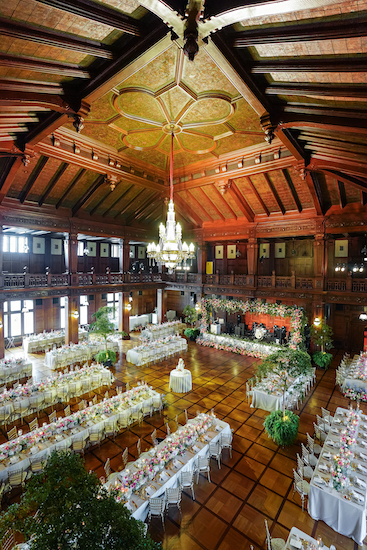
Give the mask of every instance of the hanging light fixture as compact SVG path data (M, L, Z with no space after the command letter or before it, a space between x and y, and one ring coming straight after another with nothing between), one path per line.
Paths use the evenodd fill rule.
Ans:
M186 262L194 258L195 247L192 243L188 246L186 242L182 242L182 229L180 223L176 223L173 198L173 151L174 127L172 124L171 129L171 141L170 164L170 199L168 207L166 227L161 223L159 227L159 242L157 245L153 242L148 244L147 249L147 254L149 259L153 259L159 266L164 265L168 269L168 273L173 273L174 269L181 267L184 269L189 269Z

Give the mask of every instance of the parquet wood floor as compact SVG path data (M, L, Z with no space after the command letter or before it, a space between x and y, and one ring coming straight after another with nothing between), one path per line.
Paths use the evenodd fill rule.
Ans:
M136 367L126 361L124 353L138 342L134 336L131 341L123 341L119 362L113 369L117 385L125 386L128 381L132 387L138 380L143 379L160 392L166 394L168 405L161 416L157 413L151 418L146 418L142 424L119 434L115 440L108 439L99 447L85 454L85 469L96 471L99 476L104 475L103 463L109 456L113 470L121 469L121 452L128 446L131 461L136 457L136 441L142 437L142 451L151 446L150 433L157 427L158 437L165 437L165 423L168 422L172 430L176 429L175 416L184 425L184 409L188 410L189 416L214 408L216 415L230 424L234 431L232 459L225 450L220 471L215 461L211 462L212 484L203 475L195 487L196 501L192 500L189 493L183 493L182 518L173 508L169 511L163 532L160 522L153 520L149 531L154 540L162 541L164 550L247 550L252 544L255 549L265 549L265 536L264 519L267 519L272 536L286 538L293 525L316 537L321 536L326 546L334 544L338 550L357 550L358 546L351 540L336 533L323 522L312 520L306 511L302 512L299 495L293 497L292 470L296 464L296 453L300 451L300 443L306 441L306 432L313 433L313 422L322 405L333 413L338 405L347 407L349 403L335 387L335 367L339 364L342 352L335 353L331 368L327 371L318 370L316 384L301 406L299 436L294 447L283 449L278 447L264 434L263 423L266 412L251 408L245 401L245 381L253 375L258 360L222 351L201 347L190 341L188 351L182 355L186 366L192 372L193 390L186 394L175 394L169 391L169 373L177 363L177 356L150 366ZM47 376L50 372L42 365L42 355L31 355L36 379ZM22 354L18 349L8 353ZM6 440L2 433L0 443ZM42 412L40 422L46 416ZM78 404L73 404L74 411ZM362 406L367 413L367 406Z

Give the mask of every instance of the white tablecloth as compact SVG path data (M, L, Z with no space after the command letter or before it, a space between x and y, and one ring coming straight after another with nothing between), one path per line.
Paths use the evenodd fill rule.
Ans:
M242 340L218 334L213 334L206 332L200 335L200 339L205 341L205 340L213 346L214 345L223 346L223 348L228 348L228 351L232 351L232 347L234 352L239 349L246 351L260 353L265 356L276 352L284 348L284 346L275 344L268 344L260 343L257 341L252 341ZM214 325L219 327L222 325Z
M285 550L294 550L295 547L291 545L291 541L296 538L297 538L302 541L303 540L314 544L317 549L318 547L318 541L310 536L299 529L293 526L286 542L286 545ZM324 550L328 550L328 547L324 546L323 547Z
M129 319L129 331L132 331L135 327L140 325L145 326L149 323L151 322L151 314L143 314L145 315L135 316L130 316Z
M333 529L349 538L351 538L361 546L366 535L366 513L365 509L366 495L366 488L357 490L365 493L365 502L359 505L351 500L346 500L343 496L343 494L328 486L319 486L314 483L315 476L326 476L323 472L319 470L320 461L325 461L324 453L329 452L332 456L339 451L328 446L328 441L340 442L340 435L334 435L330 430L322 450L311 481L308 502L308 510L311 517L316 520L322 520ZM367 449L362 446L358 446L361 440L359 433L356 447L352 452L361 452L367 455ZM364 474L357 471L358 477L367 483L367 472ZM352 462L363 465L367 468L367 463L357 459L353 459ZM347 411L344 409L338 408L335 415ZM367 417L362 415L362 421L367 423ZM338 425L333 421L332 428Z
M32 364L24 361L17 361L5 364L0 362L0 382L1 384L19 379L21 377L18 375L25 376L32 376Z
M87 344L77 344L50 351L45 354L45 365L52 370L64 367L75 362L89 361L100 351L105 350L105 344L102 342L94 342ZM117 342L109 342L108 348L118 352L119 350L119 346Z
M65 344L65 331L54 331L56 332L42 333L28 337L23 337L23 349L26 354L44 350L47 346L51 348L54 344L58 346ZM86 339L89 333L81 328L78 333L78 338L80 342Z
M195 454L187 452L182 456L177 457L183 464L181 468L177 470L168 470L170 477L166 482L161 485L159 485L150 480L149 485L156 487L156 492L151 494L150 497L158 497L164 494L166 489L172 487L176 487L179 485L180 475L182 471L189 471L193 469L195 461L197 460L198 456L208 456L209 442L207 443L196 442L197 447L201 447L199 452ZM132 500L133 502L138 508L132 513L132 517L139 520L144 521L148 513L148 500L144 501L134 493ZM211 442L215 442L219 440L222 434L231 434L230 425L216 418L216 424L221 428L220 431L212 431L207 432ZM156 447L162 448L168 443L164 440ZM115 479L105 485L107 488L114 483ZM129 471L133 470L133 465L129 465ZM193 422L196 420L194 419L188 422ZM119 477L117 475L116 480L118 481Z
M167 356L173 355L187 349L187 341L183 338L176 338L160 345L152 343L152 345L147 344L144 349L139 349L142 347L133 348L127 352L126 357L127 361L136 365L139 366L143 365L151 361L158 361Z
M26 470L30 465L30 458L40 458L44 456L49 456L52 451L58 448L70 447L74 439L87 439L89 435L90 431L96 431L103 428L106 423L112 420L117 421L121 412L131 410L131 407L115 408L115 414L105 415L105 419L99 416L97 421L90 426L80 426L70 431L64 431L56 436L60 441L52 441L48 440L39 443L33 447L37 452L32 453L30 448L24 453L17 454L18 460L15 464L10 464L8 459L0 462L0 482L6 481L10 471L20 469ZM137 400L134 402L134 406L139 403L143 404L159 394L153 390L149 390L149 396L147 399ZM0 446L0 453L7 444L6 442ZM99 405L87 408L91 410Z
M282 391L276 391L269 393L265 390L261 388L261 382L259 387L255 386L252 391L252 407L257 408L271 412L282 409L283 405L283 395ZM287 400L290 398L293 391L298 392L297 388L301 383L306 384L308 378L302 376L296 379L293 385L289 387L287 393L286 391L284 396L287 406Z
M170 376L169 387L173 392L180 393L185 393L192 390L192 378L191 373L187 368L182 371L175 369L171 371Z

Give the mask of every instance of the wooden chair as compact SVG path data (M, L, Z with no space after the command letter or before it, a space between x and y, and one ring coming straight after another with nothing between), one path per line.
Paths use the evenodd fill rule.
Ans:
M34 420L29 423L29 430L32 431L38 428L39 428L38 419L39 418L35 418Z
M72 442L72 451L78 453L82 454L84 457L84 453L87 445L87 440L89 439L74 439Z
M49 423L55 422L57 417L56 415L56 411L53 411L49 416Z
M71 410L70 405L67 405L64 410L64 417L70 416L71 414Z
M15 426L7 433L8 441L16 439L18 437L17 432L17 430Z

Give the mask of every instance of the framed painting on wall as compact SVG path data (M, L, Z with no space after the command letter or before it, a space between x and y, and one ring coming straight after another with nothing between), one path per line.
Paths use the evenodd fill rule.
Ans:
M223 259L224 255L224 249L223 245L218 245L216 246L215 247L215 259Z
M335 243L335 257L338 258L344 258L348 257L348 240L346 239L344 240L336 240Z
M285 258L285 251L286 243L284 242L282 243L275 243L275 258Z
M236 257L236 245L227 245L227 258L230 259L235 259Z

